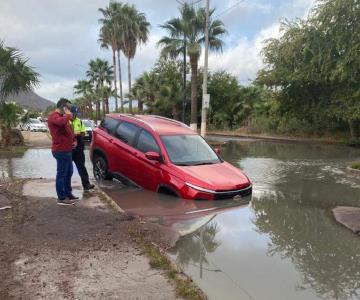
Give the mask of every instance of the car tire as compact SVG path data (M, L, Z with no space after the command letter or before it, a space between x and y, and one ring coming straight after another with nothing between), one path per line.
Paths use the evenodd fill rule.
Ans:
M100 156L95 156L93 162L93 171L94 177L97 181L108 180L112 180L113 178L111 174L109 173L108 169L108 165L104 157Z

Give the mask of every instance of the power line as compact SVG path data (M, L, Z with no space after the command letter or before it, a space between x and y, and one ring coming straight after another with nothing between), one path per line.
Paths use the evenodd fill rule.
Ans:
M245 2L245 0L241 0L239 1L230 7L224 10L215 16L215 18L217 18L222 15L228 12L240 4L240 3Z

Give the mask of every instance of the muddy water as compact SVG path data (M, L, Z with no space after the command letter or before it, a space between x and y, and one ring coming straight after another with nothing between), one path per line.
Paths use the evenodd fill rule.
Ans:
M56 174L56 162L51 153L51 149L42 149L35 148L29 149L23 154L19 155L14 155L0 156L0 177L21 178L47 178L51 179L55 178ZM92 176L92 166L89 160L87 158L86 164L88 171L90 176ZM74 165L74 178L79 178L79 176L76 168ZM90 157L87 150L85 152L86 158Z
M360 179L346 173L345 167L350 162L360 158L360 151L344 146L283 143L243 140L229 142L221 148L224 159L243 169L253 182L254 190L252 197L234 201L197 202L178 199L124 186L117 182L103 182L100 186L129 214L139 216L148 221L171 227L182 235L176 246L170 254L208 295L210 299L262 299L266 300L311 299L360 299L360 238L334 222L329 209L337 205L351 205L360 206ZM0 158L0 176L55 178L55 162L48 149L30 149L22 157ZM91 164L87 162L90 175Z
M208 223L195 232L180 239L171 254L184 269L208 295L210 299L285 299L360 299L360 238L334 222L329 209L337 205L353 205L360 206L360 178L354 178L345 173L345 167L349 162L360 158L360 151L342 146L310 145L262 142L258 141L231 141L223 149L222 154L224 158L245 171L253 181L254 189L253 197L249 206L237 208L219 213Z

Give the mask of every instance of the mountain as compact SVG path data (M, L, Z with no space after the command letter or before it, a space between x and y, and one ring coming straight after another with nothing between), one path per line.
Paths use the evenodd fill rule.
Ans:
M6 99L9 101L14 101L21 106L28 109L39 111L45 111L48 106L56 105L55 104L55 103L38 95L35 92L31 91L29 92L23 93L25 92L20 92L19 94L10 96Z

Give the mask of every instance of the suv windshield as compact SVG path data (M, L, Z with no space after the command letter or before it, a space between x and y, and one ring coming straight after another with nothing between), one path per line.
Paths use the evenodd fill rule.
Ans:
M216 154L208 144L200 136L196 135L175 135L171 136L162 136L161 139L172 162L177 165L188 166L214 164L221 162Z

